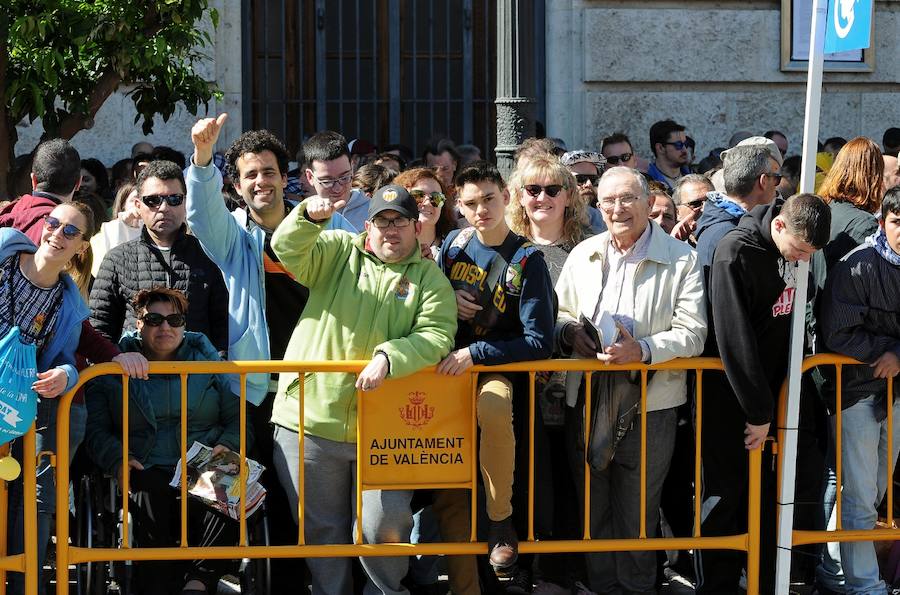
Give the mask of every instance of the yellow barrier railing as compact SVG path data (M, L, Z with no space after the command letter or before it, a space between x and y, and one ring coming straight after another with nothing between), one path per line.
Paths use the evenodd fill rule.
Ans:
M869 365L849 357L832 354L820 354L805 358L802 367L802 373L821 366L834 366L836 403L834 440L836 496L834 513L836 520L836 530L796 530L792 531L792 545L796 546L832 542L895 540L900 538L900 529L890 529L846 530L842 529L842 457L842 367L848 365ZM892 455L893 403L893 378L887 378L887 453L888 451L886 492L887 508L887 526L891 527L893 523L893 471L894 463ZM783 398L788 388L783 387L778 414L778 428L784 428L785 424L787 399ZM779 482L781 481L783 461L783 452L778 452Z
M8 483L0 480L0 595L6 593L6 581L8 572L24 573L25 595L37 595L40 570L37 559L37 488L36 475L37 463L35 426L33 425L22 438L24 458L21 462L22 472L18 481L23 481L23 499L24 553L12 555L7 554L7 540L11 529L8 525Z
M747 552L747 594L758 594L759 571L761 450L749 452L748 532L735 535L706 537L700 535L701 481L702 379L705 370L723 370L720 360L711 358L691 358L648 366L643 364L609 365L589 360L551 360L494 366L475 366L466 373L528 372L530 382L529 407L530 429L528 527L527 539L520 541L519 551L525 553L595 552L695 549L728 549ZM585 445L590 442L591 374L618 371L639 371L641 376L641 492L639 537L626 539L592 539L590 533L590 506L584 506L584 534L582 539L537 541L534 537L534 467L535 371L585 371ZM190 547L187 538L187 468L182 464L181 499L181 541L178 547L134 548L129 541L128 518L129 473L122 473L123 544L120 548L88 548L69 545L68 492L57 489L57 535L56 554L58 595L68 592L68 564L109 561L330 557L487 554L487 544L475 541L475 497L473 488L471 537L469 542L414 544L362 544L358 531L355 544L306 545L304 539L303 456L299 457L298 539L296 545L250 546L247 540L246 515L246 375L252 373L299 374L299 427L303 429L303 374L307 372L359 373L367 361L323 362L269 362L151 362L150 374L178 375L181 380L181 458L186 461L187 439L187 377L192 374L231 374L240 376L240 414L241 492L239 545L234 546ZM646 538L647 388L649 371L696 370L696 422L694 536L679 538ZM84 370L76 387L60 398L57 429L58 461L68 461L69 410L74 393L87 382L102 375L121 375L123 391L122 428L128 428L128 379L116 364L101 364ZM65 464L56 468L58 485L69 485L69 470ZM585 502L590 502L590 469L584 454ZM122 435L122 469L128 469L128 431ZM363 477L357 474L357 526L362 525L360 496ZM399 483L392 489L410 489L417 486ZM303 452L303 431L298 434L300 452ZM474 448L471 444L473 481L475 468Z

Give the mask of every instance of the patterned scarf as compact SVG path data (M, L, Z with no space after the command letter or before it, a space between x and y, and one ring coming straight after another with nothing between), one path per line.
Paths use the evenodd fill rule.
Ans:
M900 266L900 255L891 248L887 241L886 235L883 228L879 227L878 231L866 239L866 243L871 246L889 263L895 266Z

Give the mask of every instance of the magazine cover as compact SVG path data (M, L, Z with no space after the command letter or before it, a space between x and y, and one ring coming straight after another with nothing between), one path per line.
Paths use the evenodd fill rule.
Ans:
M233 519L240 519L240 454L235 452L224 452L214 455L211 447L195 441L187 453L187 490L190 495L200 499L213 508ZM250 458L246 459L248 467L246 498L247 517L251 516L263 502L266 492L258 481L265 467ZM170 484L174 489L181 489L181 461L179 461Z

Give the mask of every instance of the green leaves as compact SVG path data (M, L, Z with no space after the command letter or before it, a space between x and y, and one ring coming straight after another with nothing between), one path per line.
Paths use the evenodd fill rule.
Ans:
M65 122L91 119L111 92L121 85L132 85L131 95L146 133L150 131L157 113L167 120L180 102L194 114L198 106L217 96L215 88L195 73L201 50L211 42L208 32L195 27L206 13L213 25L218 26L218 12L208 7L208 0L16 0L7 0L7 14L11 17L7 41L9 61L5 79L0 83L10 122L15 123L24 118L43 118L47 134L74 133L80 128L70 129Z

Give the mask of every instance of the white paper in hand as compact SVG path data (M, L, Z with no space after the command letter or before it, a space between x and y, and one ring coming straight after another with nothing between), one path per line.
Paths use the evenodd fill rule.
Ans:
M602 352L616 341L618 337L618 329L615 320L608 311L603 311L600 315L599 321L596 323L583 313L579 319L585 330L594 342L597 348L598 353Z

